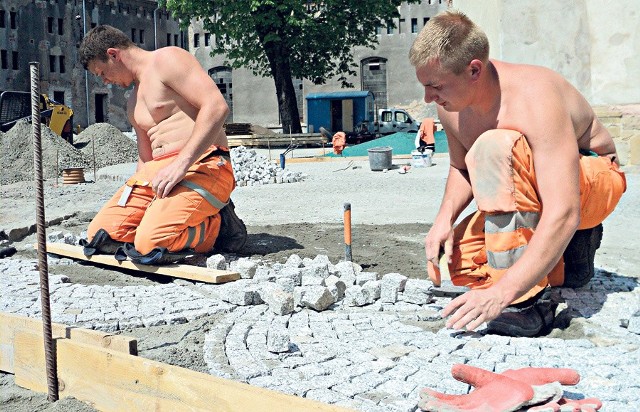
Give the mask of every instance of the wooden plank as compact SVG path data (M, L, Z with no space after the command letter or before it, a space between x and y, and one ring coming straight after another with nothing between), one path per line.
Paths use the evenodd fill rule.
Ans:
M243 412L250 411L285 411L290 412L303 411L332 412L349 411L347 409L220 378L184 368L79 343L66 339L57 339L56 346L60 398L72 397L90 404L100 411L175 411L179 410ZM21 332L16 335L16 366L15 383L25 388L47 393L43 346L34 334Z
M203 282L217 284L238 280L241 276L238 272L223 270L219 270L184 264L175 264L160 266L156 266L139 264L129 261L117 261L113 256L107 255L95 255L88 257L84 255L82 248L83 247L61 243L47 243L47 253L52 253L58 255L108 266L134 270L150 273Z
M0 370L9 373L14 373L14 337L18 331L27 331L38 335L42 344L44 345L42 320L39 318L32 318L19 315L0 312ZM108 349L133 355L137 355L137 339L135 338L123 335L117 335L95 330L76 328L57 323L52 323L52 334L54 338L66 338L78 342Z

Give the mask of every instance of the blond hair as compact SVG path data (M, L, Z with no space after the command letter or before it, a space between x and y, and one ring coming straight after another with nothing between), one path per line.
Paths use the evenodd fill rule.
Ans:
M478 59L486 63L489 55L489 44L485 33L463 13L458 11L447 11L437 15L428 22L418 35L411 48L409 54L410 63L417 68L434 61L438 62L444 68L450 70L455 74L460 74L473 59Z

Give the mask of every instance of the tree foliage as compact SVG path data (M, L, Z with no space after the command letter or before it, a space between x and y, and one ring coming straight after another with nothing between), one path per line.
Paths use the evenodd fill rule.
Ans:
M325 83L327 79L337 77L344 87L349 87L348 77L356 75L358 64L354 61L352 51L354 46L375 47L377 43L376 28L393 24L393 19L399 17L398 6L404 1L394 0L330 0L318 2L295 0L160 0L159 5L167 8L186 28L193 19L202 21L204 30L212 34L212 55L226 55L227 64L234 68L246 67L256 75L274 78L283 127L290 127L293 132L300 132L299 118L292 78L305 78L316 84ZM416 3L421 0L410 0L406 3Z

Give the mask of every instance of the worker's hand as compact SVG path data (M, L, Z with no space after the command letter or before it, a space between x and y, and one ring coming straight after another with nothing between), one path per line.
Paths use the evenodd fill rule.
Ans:
M346 145L346 134L343 132L336 132L332 138L333 152L336 154L341 154L344 149Z
M442 318L452 315L446 322L446 328L461 329L466 326L466 330L474 330L484 322L488 322L499 316L502 312L511 302L507 301L497 285L485 289L475 289L467 292L451 301L442 311Z
M443 252L448 264L452 263L453 245L453 228L449 223L440 224L436 221L425 238L425 250L427 261L427 271L430 279L436 286L440 286L441 282L440 269L440 257Z
M155 193L157 198L163 198L169 195L171 191L179 182L183 180L190 165L184 166L180 160L178 158L157 172L151 183L152 188Z

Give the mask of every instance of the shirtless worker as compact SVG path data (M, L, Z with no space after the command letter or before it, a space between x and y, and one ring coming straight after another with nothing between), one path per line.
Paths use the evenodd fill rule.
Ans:
M602 222L612 211L626 188L625 175L620 171L614 142L584 97L560 75L546 68L489 59L489 45L485 33L461 12L447 11L431 19L417 37L409 53L410 61L423 88L426 103L436 102L440 120L447 135L450 157L450 169L441 205L433 225L425 239L428 274L436 286L440 284L439 255L444 250L453 284L471 287L470 291L452 300L442 311L448 328L473 330L487 321L487 332L514 336L533 336L548 333L554 319L555 308L549 297L549 286L579 287L588 283L594 273L594 256L602 236ZM453 225L472 198L477 203L478 211Z
M150 52L136 46L122 31L105 24L94 28L86 34L79 51L81 64L92 73L102 78L105 84L113 84L126 88L133 85L127 104L128 118L136 133L139 158L136 172L99 211L88 227L88 239L83 242L85 254L116 252L116 258L151 264L170 263L177 260L190 250L200 253L210 252L214 247L222 251L236 252L244 245L247 235L245 225L236 215L230 198L235 182L223 125L229 111L226 102L215 84L192 55L179 47L166 47Z

